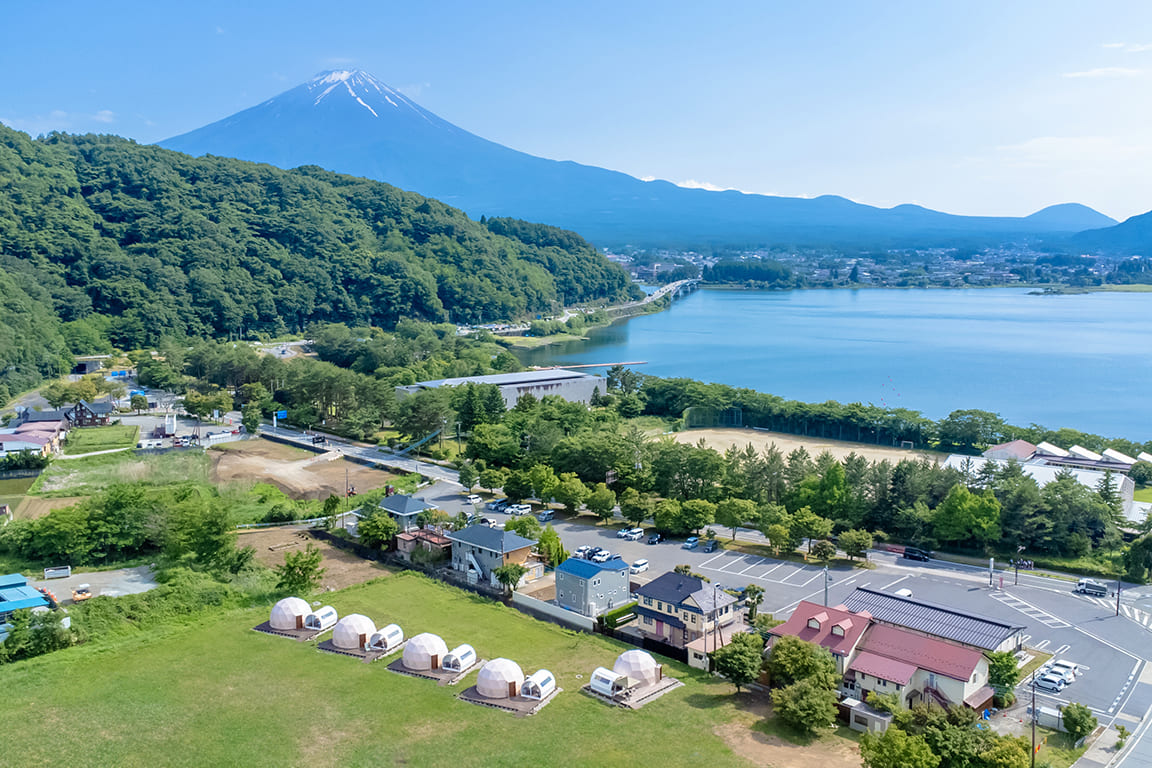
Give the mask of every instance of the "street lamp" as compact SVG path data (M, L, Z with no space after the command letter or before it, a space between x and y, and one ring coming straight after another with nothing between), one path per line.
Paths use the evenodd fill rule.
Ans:
M1014 562L1015 566L1015 578L1014 585L1018 585L1019 569L1020 560L1019 556L1025 548L1024 545L1018 545L1017 550L1017 557Z
M826 564L823 569L824 581L824 606L828 607L828 599L829 585L832 579L832 578L828 571L828 567Z

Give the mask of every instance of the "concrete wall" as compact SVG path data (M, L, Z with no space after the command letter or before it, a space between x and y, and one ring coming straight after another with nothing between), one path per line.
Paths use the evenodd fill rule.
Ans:
M500 386L500 391L505 403L506 408L510 409L514 407L522 395L530 393L538 399L548 395L559 396L569 401L587 403L591 401L594 392L599 391L602 396L605 392L606 379L599 377L584 378L543 383L511 384Z
M552 619L560 623L579 629L590 632L594 630L595 623L593 619L576 613L554 604L542 601L515 591L512 597L513 605L526 612Z
M588 616L598 616L630 601L628 571L601 570L597 576L590 580L568 573L556 571L556 580L557 602L563 606ZM600 584L592 584L598 579Z

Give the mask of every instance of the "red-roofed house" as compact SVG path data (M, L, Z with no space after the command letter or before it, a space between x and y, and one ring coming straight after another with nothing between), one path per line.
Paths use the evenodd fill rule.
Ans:
M988 705L994 693L988 683L988 665L985 656L979 651L921 635L897 627L875 624L865 634L845 674L844 689L855 698L863 699L867 692L898 693L906 707L923 700L947 706L964 704L975 709L982 709Z
M774 638L789 635L805 641L820 645L830 651L836 661L838 674L845 674L863 634L871 622L871 616L866 612L854 613L841 606L831 608L802 600L786 622L767 630Z
M1012 459L1022 462L1031 459L1037 450L1037 446L1025 440L1019 439L993 446L984 451L982 456L988 459L1006 461Z

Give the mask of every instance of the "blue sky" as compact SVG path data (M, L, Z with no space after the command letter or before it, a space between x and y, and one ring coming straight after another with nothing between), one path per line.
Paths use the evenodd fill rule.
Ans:
M909 201L960 214L1022 215L1053 203L1079 201L1120 219L1152 209L1152 2L1119 2L791 2L691 2L476 3L292 2L64 2L9 4L0 33L0 70L8 76L0 95L0 121L25 131L115 132L148 143L198 127L266 99L328 68L364 68L462 128L523 151L684 183L794 196L837 194L884 207Z

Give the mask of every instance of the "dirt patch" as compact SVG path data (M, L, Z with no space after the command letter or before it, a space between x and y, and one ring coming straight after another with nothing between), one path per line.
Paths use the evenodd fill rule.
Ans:
M724 429L694 429L676 433L673 438L678 442L694 444L703 439L708 446L722 452L733 446L743 450L750 443L760 452L774 444L785 455L802 446L814 458L825 450L841 460L853 452L872 461L888 460L894 463L907 458L916 459L927 458L933 461L941 461L945 455L929 451L919 451L834 440L806 437L788 434L747 429L728 428Z
M391 473L344 460L337 452L320 454L265 440L249 440L224 450L209 450L212 463L210 474L211 481L219 484L244 481L271 483L293 499L326 499L329 495L344 496L346 484L361 492L381 487L394 481L396 476Z
M255 558L269 568L283 564L286 553L302 551L312 542L322 553L322 566L325 570L321 585L322 589L339 589L390 574L378 563L362 559L325 541L315 539L304 531L294 528L271 528L238 534L237 546L252 546L256 551Z
M70 497L46 498L27 496L14 512L14 516L18 519L33 519L42 517L57 509L68 507L85 500L88 497Z

